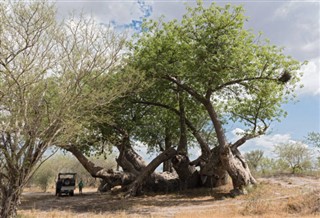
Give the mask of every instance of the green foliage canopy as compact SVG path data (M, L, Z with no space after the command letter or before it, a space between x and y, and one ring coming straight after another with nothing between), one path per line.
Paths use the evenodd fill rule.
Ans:
M243 8L239 6L233 7L229 5L222 7L217 6L213 3L206 9L200 1L195 8L190 8L180 21L175 20L167 22L161 21L149 21L144 24L144 32L139 35L137 41L131 45L131 63L135 68L145 72L147 79L166 81L172 83L179 84L194 100L200 103L208 99L220 115L220 119L225 118L229 120L241 122L248 127L248 131L255 133L264 132L271 122L278 119L286 113L281 109L281 104L286 102L293 92L301 75L298 71L302 65L297 61L283 54L283 49L270 44L267 40L262 42L260 35L256 36L249 30L244 29L245 18ZM289 72L291 78L287 83L281 82L281 77Z

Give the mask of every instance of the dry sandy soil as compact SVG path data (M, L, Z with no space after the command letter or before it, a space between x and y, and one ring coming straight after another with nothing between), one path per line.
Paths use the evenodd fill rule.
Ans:
M134 198L126 199L121 196L121 194L101 193L96 192L92 189L85 189L82 195L56 197L52 191L46 193L25 191L23 195L21 204L18 212L19 216L27 218L32 217L113 217L303 217L320 217L320 178L310 177L302 177L280 176L282 177L263 178L259 179L259 186L250 190L248 195L233 198L228 195L229 190L232 189L230 185L214 189L206 189L190 190L178 193L163 195L150 194Z

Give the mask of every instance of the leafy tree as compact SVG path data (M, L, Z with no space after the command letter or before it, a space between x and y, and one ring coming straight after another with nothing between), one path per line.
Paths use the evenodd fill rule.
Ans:
M258 167L259 166L261 161L262 161L264 152L261 150L255 150L244 154L246 160L247 160L250 168L256 171L257 171Z
M319 148L320 148L320 133L316 132L310 132L309 134L308 132L307 141L309 142L315 146Z
M9 1L0 3L0 121L0 207L0 217L15 217L16 211L22 190L31 175L35 167L42 159L44 153L50 145L67 144L70 138L74 138L75 132L79 134L85 132L85 118L80 124L79 119L84 113L88 114L91 108L101 104L108 105L118 94L117 90L110 91L105 85L110 71L117 64L124 41L123 37L115 35L110 29L97 24L91 19L80 18L80 19L71 18L58 25L55 20L55 6L45 1L25 2Z
M260 171L262 175L271 175L275 172L276 168L276 161L274 159L266 157L263 157L261 160L259 170Z
M292 174L296 173L296 172L305 170L310 168L312 164L311 161L311 155L310 151L307 146L300 142L293 142L289 143L277 145L276 144L274 152L278 155L279 160L280 160L291 170Z
M39 187L40 187L43 192L46 192L50 185L52 185L56 174L54 170L56 168L53 166L48 167L45 165L41 166L30 179L31 180L28 184L32 183ZM48 162L43 162L46 163Z
M224 168L232 178L234 190L241 190L247 185L255 182L238 148L248 140L264 134L272 121L278 120L286 113L280 108L281 104L287 102L295 88L300 76L298 72L301 64L282 53L282 49L272 45L267 41L262 41L250 31L244 29L245 18L242 7L231 7L227 5L223 8L212 4L206 9L201 2L194 8L188 8L188 12L183 17L181 21L174 20L169 22L159 21L147 21L142 29L146 30L141 34L131 48L132 53L131 64L134 68L145 73L147 79L168 85L175 86L182 90L185 96L200 105L207 115L215 132L218 143L219 153L219 158ZM223 126L225 120L232 122L239 122L248 128L238 141L231 143L227 140ZM205 155L207 162L210 155ZM187 106L185 110L188 115Z

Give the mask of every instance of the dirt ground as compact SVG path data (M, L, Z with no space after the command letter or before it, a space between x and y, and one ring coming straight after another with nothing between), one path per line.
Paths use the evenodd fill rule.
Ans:
M121 196L121 194L99 193L92 189L85 188L82 195L77 193L72 197L66 196L56 197L53 192L31 192L27 190L24 192L18 214L22 217L97 217L253 217L284 217L298 217L302 216L309 217L320 217L320 178L310 177L300 177L282 176L280 177L262 178L257 180L260 182L258 187L250 189L248 195L233 198L228 195L231 185L226 186L214 189L199 189L164 195L149 194L134 198L126 199ZM302 196L307 196L311 193L316 193L316 200L319 204L319 213L305 214L301 214L301 210L297 211L297 214L292 213L299 209L288 207L289 204Z

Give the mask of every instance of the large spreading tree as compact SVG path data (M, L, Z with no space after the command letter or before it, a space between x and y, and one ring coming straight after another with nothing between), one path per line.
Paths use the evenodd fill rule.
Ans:
M60 24L56 23L56 11L55 6L45 1L25 2L6 1L0 3L0 142L0 217L16 217L16 211L23 188L32 174L36 166L43 158L44 154L50 146L69 143L69 138L73 138L75 133L80 134L87 119L80 123L78 122L81 113L90 112L91 107L109 104L116 96L121 95L118 88L110 90L106 85L113 68L118 64L121 49L124 44L124 38L116 34L109 28L96 24L92 19L80 18L70 18Z
M267 40L261 40L261 35L255 36L252 31L244 29L245 18L242 7L232 7L227 4L224 8L211 4L207 9L199 1L196 7L190 8L180 21L175 20L167 22L161 21L150 21L146 22L136 42L132 46L132 54L131 63L136 69L145 73L147 79L175 87L176 92L184 98L193 100L206 112L210 123L214 128L217 144L218 156L213 156L209 153L204 153L207 149L202 149L202 158L203 162L200 166L204 169L212 157L217 158L221 161L222 168L231 176L235 192L242 192L243 188L250 184L255 184L255 180L252 176L246 162L238 148L248 140L260 136L266 132L272 121L278 120L286 113L280 108L292 95L300 76L299 71L301 64L290 57L283 54L283 49L270 44ZM227 139L224 127L225 121L244 125L245 130L239 140L232 142ZM189 107L184 107L184 114L188 114Z
M138 85L139 89L129 90L124 97L114 101L112 107L95 110L98 119L92 120L92 133L101 135L102 139L115 144L120 153L117 161L124 172L107 171L88 162L81 152L80 146L74 146L70 149L94 176L102 178L106 181L109 190L114 185L124 184L129 195L135 195L144 188L165 191L180 188L193 188L205 185L217 186L226 183L226 172L232 179L235 193L243 193L245 187L256 182L252 176L245 159L238 149L248 140L264 135L272 122L280 119L286 114L280 107L291 98L301 75L299 71L301 63L283 54L283 49L270 44L267 40L261 40L261 35L255 36L253 32L244 28L245 19L242 7L232 7L228 5L222 8L213 4L206 8L199 2L196 7L190 8L180 21L146 21L139 36L130 44L130 52L120 71L116 75L115 80L121 83L121 79L141 75L141 81ZM161 153L147 165L133 148L132 144L137 142L146 144L151 150L158 146ZM225 126L229 122L245 127L240 139L232 142L226 138ZM171 162L174 169L168 177L154 171L162 163ZM190 148L196 144L201 148L201 155L194 160L190 160ZM97 122L109 115L112 110L113 121ZM194 167L199 165L200 171Z

